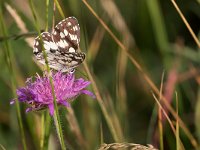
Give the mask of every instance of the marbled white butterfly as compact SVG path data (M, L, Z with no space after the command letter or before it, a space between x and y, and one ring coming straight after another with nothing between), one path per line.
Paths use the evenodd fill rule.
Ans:
M43 32L40 34L42 35L35 38L33 49L33 52L36 57L36 58L40 63L45 64L45 60L43 56L42 47L42 42L43 40L43 43L44 49L47 55L48 63L50 67L51 68L64 72L68 72L72 71L76 67L83 62L85 58L85 54L82 52L78 52L80 40L80 28L77 19L74 17L68 17L57 24L52 32L52 33L47 32ZM40 36L42 39L42 41L40 40Z

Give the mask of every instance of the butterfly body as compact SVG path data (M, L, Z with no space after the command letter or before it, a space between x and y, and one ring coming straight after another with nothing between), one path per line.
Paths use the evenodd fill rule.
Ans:
M36 58L40 63L45 64L45 61L42 50L42 44L43 46L47 57L48 63L50 68L64 72L69 72L72 70L84 61L85 57L85 53L81 52L78 51L80 40L80 28L77 19L74 17L69 17L59 22L51 33L47 32L42 32L41 35L35 38L33 49L33 52Z

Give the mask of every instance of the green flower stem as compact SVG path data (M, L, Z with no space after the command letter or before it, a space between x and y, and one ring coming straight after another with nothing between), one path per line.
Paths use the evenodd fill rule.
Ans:
M44 142L45 126L45 120L44 122L45 112L43 112L41 118L41 132L40 145L40 149L43 150Z
M47 111L42 114L42 119L40 120L44 121L42 123L42 127L43 131L42 132L42 136L40 146L41 150L48 150L48 144L50 132L50 128L51 118L48 112ZM48 24L49 10L48 12L49 8L49 0L46 0L46 14L45 23L46 23L45 27L45 31L48 31Z
M58 109L56 101L56 98L55 94L53 81L50 73L50 69L48 63L47 56L44 50L44 48L42 45L42 49L45 60L45 63L47 67L47 71L49 76L50 84L52 89L53 99L54 107L55 111L54 116L54 121L56 126L56 130L58 135L62 150L65 150L66 149L63 136L60 120ZM38 21L37 20L37 19L34 9L32 0L29 0L29 4L32 12L33 18L34 16L35 26L36 28L40 37L42 43L43 43L40 30Z
M10 75L11 75L12 92L13 92L14 97L17 97L16 92L16 84L15 75L13 70L12 55L12 51L10 50L10 46L7 40L5 40L4 47L5 51L6 63L8 67ZM20 130L21 137L22 141L23 149L25 150L27 149L25 137L23 125L22 121L21 112L18 100L16 100L15 106L16 104L17 117ZM0 26L2 30L1 32L3 35L3 36L7 37L7 33L5 25L3 18L2 11L2 7L0 7Z
M45 31L48 31L48 20L49 14L48 16L49 12L48 9L49 11L49 0L46 0L46 14L45 23L46 23L45 27Z
M42 128L43 130L41 131L42 133L40 144L40 149L43 150L48 150L48 143L50 132L50 128L51 118L48 111L47 111L43 113L42 116L41 121L42 119Z
M48 141L50 134L50 129L51 125L50 127L51 120L51 116L50 118L49 112L46 112L45 117L45 122L44 120L45 125L44 140L43 146L43 150L48 150Z

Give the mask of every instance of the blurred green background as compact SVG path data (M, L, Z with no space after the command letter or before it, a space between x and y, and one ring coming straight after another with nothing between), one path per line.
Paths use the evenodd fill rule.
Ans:
M118 140L115 139L99 104L97 100L93 100L87 96L81 96L74 101L72 105L73 114L71 118L76 118L76 123L79 127L74 127L73 119L66 119L70 117L70 113L65 108L61 108L60 112L62 120L62 126L66 144L71 149L97 149L100 145L102 141L106 143L123 142L146 144L151 144L159 148L159 139L157 117L157 105L152 95L152 89L145 80L141 72L139 72L130 60L125 53L102 26L96 18L81 0L58 0L66 17L74 16L78 19L81 29L81 38L80 49L86 53L86 62L90 70L104 102L104 106L114 127L114 132L118 133ZM173 108L176 108L175 97L175 90L178 94L178 99L179 115L198 143L200 136L200 91L199 87L200 81L199 74L200 52L198 47L170 0L133 0L129 1L117 0L88 0L88 2L103 21L107 24L109 28L125 46L139 63L155 84L159 90L161 83L161 77L163 72L165 72L163 84L163 94L169 102ZM12 91L11 77L8 66L6 63L6 51L3 45L6 40L9 42L12 54L13 70L17 83L16 88L24 86L27 78L33 76L37 73L42 74L41 70L35 62L33 56L31 44L33 44L34 37L38 35L34 26L34 22L28 0L1 0L0 3L4 20L8 34L8 39L0 31L0 143L5 149L9 150L22 149L15 105L9 105L11 99L15 98ZM41 113L32 112L27 114L25 112L26 105L20 104L23 122L28 149L39 149L39 144L41 132ZM176 0L177 3L196 35L199 37L200 25L200 0ZM167 121L163 122L164 142L165 149L176 149L176 139ZM45 5L45 0L33 0L34 6L40 26L41 30L45 30L45 18L46 14ZM52 120L51 127L49 149L59 149L59 142L56 133L54 124ZM196 149L187 136L180 127L180 137L185 149ZM51 32L53 13L53 1L50 0L48 16L49 30ZM77 70L76 75L90 80L82 64ZM56 8L55 13L55 22L58 23L62 18ZM22 22L17 22L17 16L20 17ZM176 120L169 114L172 120ZM90 87L92 91L94 90L91 85ZM12 14L12 10L17 11Z

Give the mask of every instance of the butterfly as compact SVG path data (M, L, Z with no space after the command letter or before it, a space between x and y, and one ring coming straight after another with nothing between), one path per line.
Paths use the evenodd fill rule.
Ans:
M50 68L63 72L71 72L84 61L85 57L85 53L79 51L80 35L80 28L77 19L74 17L68 17L57 24L54 29L51 33L47 32L42 32L41 35L36 37L34 41L33 52L36 58L40 63L45 64L45 61L42 50L42 44L45 50L48 62Z

